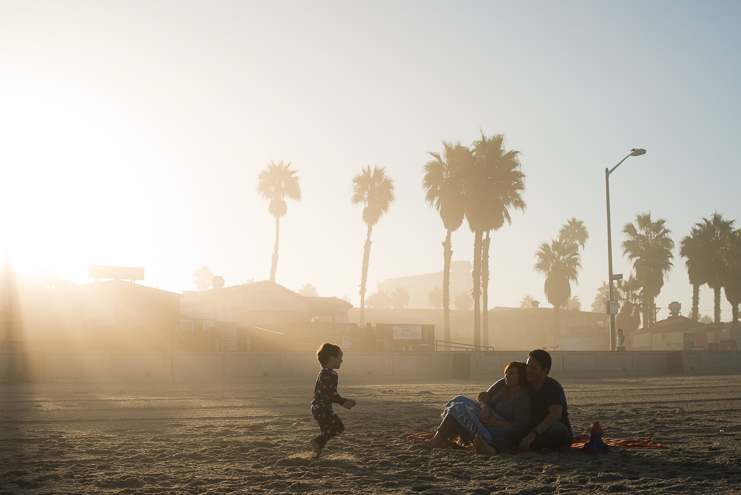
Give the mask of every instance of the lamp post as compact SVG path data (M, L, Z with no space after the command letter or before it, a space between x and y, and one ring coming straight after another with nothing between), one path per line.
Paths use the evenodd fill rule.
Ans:
M639 156L646 153L645 149L634 149L630 153L611 169L605 168L606 190L607 218L608 258L608 264L609 276L608 280L609 288L609 300L607 306L607 311L610 316L610 350L614 352L616 343L615 342L616 329L615 316L616 311L613 311L612 303L614 299L612 254L611 239L610 204L609 185L609 175L613 172L628 158L632 156Z

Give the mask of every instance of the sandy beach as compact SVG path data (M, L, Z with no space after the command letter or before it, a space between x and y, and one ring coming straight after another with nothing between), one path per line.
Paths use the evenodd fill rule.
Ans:
M491 383L474 381L379 383L343 380L340 370L340 393L359 402L354 410L337 409L346 426L346 433L331 441L320 459L313 458L308 442L318 431L309 409L314 379L221 384L0 384L0 494L145 493L497 493L520 494L593 492L598 493L738 493L741 485L741 376L711 376L614 379L563 379L573 426L586 431L599 419L608 438L646 438L670 447L662 450L615 450L609 454L592 456L579 453L482 456L471 451L442 448L432 452L405 439L411 433L435 431L442 405L451 397L460 394L473 396Z

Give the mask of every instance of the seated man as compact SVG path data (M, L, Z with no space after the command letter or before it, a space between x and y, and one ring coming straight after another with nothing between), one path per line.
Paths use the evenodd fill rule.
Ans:
M532 402L532 411L529 425L530 431L522 439L519 445L521 450L538 450L545 448L556 450L570 447L573 441L572 431L568 416L567 404L564 391L559 382L548 376L552 363L551 356L547 351L538 349L530 352L527 361L527 379L533 388L530 393Z

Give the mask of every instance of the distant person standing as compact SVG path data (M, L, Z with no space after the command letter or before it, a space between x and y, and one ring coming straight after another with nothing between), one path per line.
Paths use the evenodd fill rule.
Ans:
M376 339L375 332L370 322L366 322L365 327L365 334L360 346L360 350L365 351L376 351Z
M626 350L625 343L625 336L622 329L618 329L616 350L619 351L624 351Z
M527 361L527 379L533 387L531 392L532 410L529 427L530 431L522 439L519 446L521 450L537 450L545 448L554 450L558 450L570 447L573 442L573 436L569 418L564 390L558 381L548 376L552 363L551 355L546 350L538 349L530 352Z
M357 404L355 400L342 398L338 392L338 376L335 370L340 368L343 360L343 353L340 347L329 343L324 343L317 352L317 358L322 367L316 381L312 403L311 411L322 432L310 442L315 453L318 457L329 439L344 431L343 423L333 410L333 403L337 403L349 410Z

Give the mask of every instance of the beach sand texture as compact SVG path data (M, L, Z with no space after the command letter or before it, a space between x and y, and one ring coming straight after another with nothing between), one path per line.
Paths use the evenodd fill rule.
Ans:
M452 381L441 383L374 383L343 379L340 371L340 393L359 402L351 412L336 406L347 432L331 441L320 459L314 459L308 441L319 432L309 410L314 379L224 384L0 384L0 493L62 494L83 493L479 493L727 493L741 493L741 376L713 376L560 380L566 389L572 425L586 431L594 421L600 421L608 438L649 438L670 448L657 450L615 450L607 455L565 454L505 454L488 458L470 451L442 448L432 452L405 439L409 433L433 432L439 421L442 404L459 394L475 397L490 382Z

